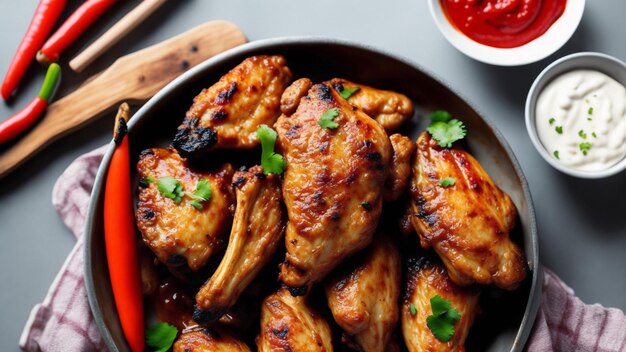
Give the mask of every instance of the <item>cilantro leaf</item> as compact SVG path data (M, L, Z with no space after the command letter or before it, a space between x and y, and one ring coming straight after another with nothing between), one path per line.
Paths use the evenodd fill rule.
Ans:
M450 302L445 299L439 295L436 295L430 299L432 312L434 316L435 315L438 316L446 312L451 309L451 307Z
M430 301L431 303L432 315L428 316L426 322L428 327L437 339L443 342L447 342L451 339L455 332L454 325L456 321L460 320L461 316L458 310L452 308L450 302L446 300L439 295L433 296Z
M347 88L345 87L341 90L340 95L340 96L346 100L347 100L355 93L361 89L358 87L353 87Z
M169 350L173 343L178 333L177 328L166 323L161 322L149 328L146 332L146 342L148 346L153 347L155 352L165 352Z
M335 129L339 127L339 124L333 121L339 114L339 109L337 108L332 108L327 110L321 115L321 116L318 121L318 125L326 129Z
M553 117L549 119L549 124L552 125L553 125L554 121L555 123L555 117L554 119Z
M190 204L199 210L203 210L203 204L201 203L209 200L212 194L211 185L206 178L202 178L196 185L196 191L192 194L187 194L191 199Z
M587 139L587 134L583 131L585 130L580 130L578 133L579 136L583 139Z
M555 130L558 134L562 134L563 132L563 127L561 126L557 126L556 125Z
M448 177L439 180L439 185L443 187L447 187L454 186L456 183L456 179L452 177Z
M553 154L556 159L559 160L560 160L559 152L558 150L554 150Z
M439 340L443 342L447 342L451 339L455 332L454 325L449 323L446 319L443 319L438 316L432 315L427 317L427 325L435 337Z
M430 114L431 123L440 122L449 122L452 118L451 114L449 112L442 110L438 110L433 112Z
M179 204L184 194L182 186L178 180L172 177L164 177L158 179L157 184L158 189L163 195L168 198L173 199L176 204Z
M436 111L431 114L431 121L427 129L427 130L438 143L439 147L445 147L450 148L454 142L463 139L467 134L465 125L460 121L456 119L452 119L450 114L445 111Z
M410 312L411 316L415 316L417 314L417 310L414 304L412 302L409 307Z
M284 172L286 165L283 156L274 152L274 148L277 135L276 131L264 124L259 126L256 133L258 138L261 142L262 149L261 162L264 174L274 173L275 174L281 174Z

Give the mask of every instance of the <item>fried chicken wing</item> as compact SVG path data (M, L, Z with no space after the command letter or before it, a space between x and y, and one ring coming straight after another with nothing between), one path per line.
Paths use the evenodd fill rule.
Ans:
M183 157L196 157L204 155L211 149L222 148L252 148L259 144L255 132L260 124L273 125L280 113L280 98L291 77L291 73L282 56L254 56L247 59L226 74L215 84L209 88L203 90L194 100L176 134L173 144Z
M409 261L407 284L401 312L401 322L404 339L409 352L465 352L464 344L478 309L479 291L469 288L463 288L456 285L450 280L444 267L440 263L422 257L418 259L412 257ZM427 324L427 318L432 314L431 299L437 295L451 303L451 308L457 310L460 314L460 319L454 323L454 334L448 342L443 342L435 337Z
M340 92L347 88L359 87L359 89L348 98L349 103L359 108L382 125L387 132L391 132L399 128L402 124L413 116L414 108L412 101L405 95L391 91L383 90L378 89L339 78L335 78L326 82L335 89Z
M328 303L334 318L338 325L344 330L348 344L363 352L383 352L392 350L395 343L392 339L392 332L399 318L398 298L400 294L401 278L401 260L400 255L394 244L382 234L377 234L375 241L356 262L346 263L339 269L341 274L333 278L325 287Z
M390 136L390 140L393 150L393 154L390 172L385 184L384 195L384 201L396 201L404 192L408 185L411 172L411 160L414 154L416 147L414 142L409 138L397 133Z
M203 267L214 253L222 248L224 241L223 236L231 223L232 219L229 208L234 201L230 183L234 171L230 164L226 164L213 171L202 171L191 169L173 149L152 148L141 152L137 166L138 176L141 181L138 193L138 201L136 213L136 221L144 242L155 254L160 261L171 267L177 267L187 264L192 271L196 271ZM193 192L200 180L204 178L210 183L212 194L201 210L192 206L185 196L178 205L173 199L165 197L158 189L158 179L172 177L179 181L185 191ZM145 182L152 178L155 182Z
M303 294L308 286L320 280L346 257L364 248L370 243L380 217L382 206L382 190L388 172L392 151L388 137L381 125L343 99L339 93L326 84L317 84L310 88L307 96L302 97L296 111L291 116L281 115L275 126L278 133L278 141L287 162L283 184L283 195L289 220L286 231L286 260L281 266L280 280L292 288L292 294ZM339 125L335 129L323 128L317 123L325 112L336 113L333 121Z
M476 282L482 284L494 284L501 288L508 289L515 289L526 276L526 263L522 251L509 237L509 233L515 225L516 209L510 197L497 187L476 159L459 147L445 148L439 147L429 134L424 131L417 140L417 151L413 166L413 173L411 184L412 209L414 214L411 218L412 223L419 236L423 247L432 246L441 258L452 280L459 285L466 285ZM453 186L445 187L439 184L439 180L450 177L457 181Z
M287 289L281 287L279 291L269 296L263 301L261 311L261 329L256 341L259 352L281 351L286 352L296 351L301 352L333 352L330 326L327 322L310 308L306 302L306 296L293 297Z
M187 332L183 332L178 338L173 347L173 352L248 352L252 350L243 342L234 337L233 335L224 330L197 328Z
M278 176L274 174L265 175L261 166L255 166L246 171L237 171L233 178L237 203L230 238L226 252L219 266L213 275L201 288L196 296L197 305L194 320L199 323L205 323L217 319L233 305L243 291L257 275L266 263L270 260L283 236L284 230L284 217L282 205L282 197Z

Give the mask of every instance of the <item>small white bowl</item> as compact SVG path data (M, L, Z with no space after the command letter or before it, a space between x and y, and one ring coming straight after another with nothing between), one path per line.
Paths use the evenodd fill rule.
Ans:
M557 161L545 148L541 142L537 133L535 113L537 100L539 95L546 86L555 78L567 72L579 69L588 69L601 72L611 77L621 84L626 86L626 63L614 57L602 53L586 52L581 52L562 57L551 64L542 71L536 79L531 87L526 100L525 111L525 117L526 127L530 138L533 144L541 156L553 167L562 172L576 177L594 179L607 177L618 173L626 169L626 157L614 165L606 169L592 172L588 171L582 171L573 169Z
M439 29L447 40L459 50L468 56L484 63L502 66L514 66L532 63L540 60L554 53L568 41L578 27L584 11L585 0L568 0L563 14L545 33L536 39L524 45L514 48L496 48L481 44L469 38L448 21L439 0L429 0L430 11Z

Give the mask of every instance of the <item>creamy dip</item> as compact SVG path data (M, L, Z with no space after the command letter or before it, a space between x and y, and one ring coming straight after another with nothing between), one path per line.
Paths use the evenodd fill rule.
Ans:
M553 157L570 168L583 171L598 171L606 169L615 164L626 156L626 89L623 85L601 72L590 70L576 70L564 74L556 78L545 87L538 97L535 114L537 133L542 144Z

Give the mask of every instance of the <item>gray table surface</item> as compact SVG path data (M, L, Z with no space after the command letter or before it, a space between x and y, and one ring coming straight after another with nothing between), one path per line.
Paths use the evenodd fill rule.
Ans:
M62 61L64 80L58 95L66 95L86 78L110 65L115 58L158 42L211 19L227 19L239 25L250 41L281 36L316 35L342 38L372 45L409 58L449 83L500 129L516 153L530 185L537 215L542 263L564 279L584 302L626 309L626 219L623 202L626 195L626 173L599 181L575 179L552 169L535 151L525 130L523 110L526 94L533 80L543 68L556 59L570 53L584 51L599 51L626 60L626 20L626 2L622 0L588 1L581 25L570 41L560 50L546 59L531 65L509 68L491 66L474 61L454 49L438 31L430 17L426 0L361 1L301 1L281 0L261 1L239 0L218 1L196 0L172 0L79 76L70 72L66 59ZM59 219L50 199L55 180L76 157L110 141L110 121L105 119L55 143L15 172L0 181L0 283L0 351L18 350L18 339L32 307L42 299L76 240ZM0 8L0 73L4 73L33 13L37 1L15 1L1 0ZM26 104L38 91L45 70L33 65L22 83L20 94L11 105L0 103L0 119L5 118ZM137 3L129 1L115 6L64 55L64 59L71 58ZM71 1L65 17L80 1Z

